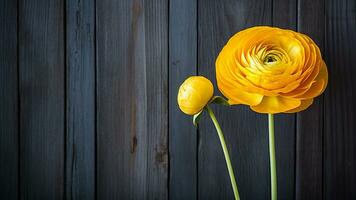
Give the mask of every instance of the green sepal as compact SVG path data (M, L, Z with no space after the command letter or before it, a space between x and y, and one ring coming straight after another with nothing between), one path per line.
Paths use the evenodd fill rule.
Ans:
M210 101L209 101L207 105L211 104L210 103L223 105L227 106L231 106L230 105L226 99L220 96L215 96L213 97L212 97ZM206 108L204 107L202 110L193 116L193 122L194 126L197 126L201 117L201 116L203 112Z
M227 106L231 106L230 105L226 99L220 96L215 96L209 101L209 105L211 103L223 105Z
M193 116L193 122L194 126L197 126L201 117L202 114L205 109L204 107L202 110Z

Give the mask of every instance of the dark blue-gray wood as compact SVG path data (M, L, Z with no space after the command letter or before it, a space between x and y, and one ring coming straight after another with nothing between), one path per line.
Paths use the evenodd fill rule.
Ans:
M168 129L168 1L148 1L134 0L116 1L105 0L96 2L97 28L96 27L97 61L97 172L97 195L99 199L166 199L168 195L168 149L167 145Z
M168 173L169 169L168 148L168 90L168 25L169 7L168 0L156 0L158 1L144 0L145 26L145 53L146 61L145 65L146 69L146 82L147 86L146 90L147 100L146 99L147 107L147 135L148 139L147 158L147 199L168 199ZM138 103L141 103L142 98L138 98Z
M64 0L58 0L49 1L45 0L23 0L19 2L19 54L20 92L20 191L21 199L63 199L64 193L64 183L65 121L65 66L64 47L65 43L64 36Z
M197 0L170 0L169 33L169 121L169 136L170 164L169 195L170 199L175 199L179 200L183 199L188 200L197 198L197 128L192 125L192 117L184 114L180 110L177 103L177 95L180 84L189 76L196 75L197 71Z
M18 59L17 22L17 1L1 1L0 4L0 81L0 178L0 198L9 200L18 199L18 147L19 149L18 140L18 129L19 125L18 116Z
M322 199L323 185L322 187L323 171L322 167L323 153L323 95L314 99L314 104L307 109L307 110L297 114L297 125L296 166L296 199ZM324 0L318 0L312 1L304 0L298 0L298 22L297 26L299 31L308 35L317 43L323 53L324 45L324 9L314 9L317 8L324 8Z
M96 37L97 51L97 146L97 191L98 199L145 199L147 192L147 124L147 116L146 114L147 102L146 92L147 88L146 79L144 24L143 1L115 1L105 0L96 2L97 16Z
M324 154L323 158L324 182L324 199L356 199L356 174L355 170L356 166L356 108L355 102L356 98L356 59L354 46L356 46L356 2L353 0L345 0L335 1L327 0L325 7L326 18L325 23L325 57L329 68L329 83L324 100L324 117L325 121L324 126Z
M67 96L66 103L66 156L66 199L86 199L90 200L95 198L95 109L95 51L94 47L95 35L95 13L94 0L67 0L66 5L67 22L66 27L66 65L66 90Z
M273 0L273 26L281 28L288 29L296 30L297 26L297 18L298 4L297 4L299 0Z
M269 198L270 188L269 170L267 116L255 113L245 106L235 106L229 107L214 106L213 108L224 132L231 158L232 164L234 168L241 199L264 199ZM271 25L272 21L272 1L243 0L239 1L226 0L222 1L206 1L200 0L198 4L198 58L199 74L206 76L216 85L215 76L215 59L222 48L231 36L237 32L245 28L258 25ZM215 129L210 119L205 117L201 119L199 138L199 164L198 173L199 199L233 199L233 193L228 173L220 143Z

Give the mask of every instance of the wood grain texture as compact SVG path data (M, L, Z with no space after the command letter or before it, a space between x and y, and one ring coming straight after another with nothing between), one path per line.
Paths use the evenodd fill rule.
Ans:
M269 173L267 115L263 115L255 113L245 106L221 107L214 107L213 108L224 132L233 167L236 174L237 182L241 199L265 199L269 197L270 185ZM215 60L219 52L231 36L235 33L247 27L259 25L271 25L272 21L272 1L257 1L253 0L233 1L206 1L200 0L198 4L198 67L199 74L206 76L216 85L215 74ZM233 199L233 194L226 165L217 134L210 119L206 117L201 119L199 146L199 166L198 170L199 176L199 188L198 199Z
M168 163L167 141L168 129L168 44L168 1L113 1L97 1L97 85L98 105L97 109L98 125L98 150L97 157L98 199L166 199L168 195L167 187Z
M147 168L148 178L147 182L148 190L147 199L168 199L168 139L168 30L168 11L169 5L167 0L161 0L155 1L147 0L145 3L145 37L146 63L147 103L147 122L148 144L147 154L148 158Z
M18 133L19 135L18 126L19 125L18 118L18 65L17 58L18 56L17 52L18 48L17 33L17 1L1 1L0 4L0 81L0 178L0 195L1 199L18 199L18 146Z
M66 39L66 60L67 64L66 75L67 85L66 113L67 117L66 152L66 199L95 199L95 102L95 66L94 33L95 13L94 0L83 1L81 0L67 0L66 7L67 21L66 28L67 32Z
M49 1L43 0L32 1L24 0L20 2L19 12L20 16L19 33L20 50L19 55L21 114L20 156L21 182L21 199L63 199L64 185L64 160L65 106L65 87L64 71L65 67L64 50L64 2L60 0Z
M296 158L296 199L322 199L323 171L323 101L323 96L322 96L315 99L313 105L311 106L307 110L297 114L297 135ZM309 1L305 0L299 0L298 9L298 31L308 35L317 43L323 53L324 45L324 1L322 0Z
M169 127L170 173L169 196L171 200L178 199L176 200L184 199L188 200L197 198L197 129L193 126L191 117L181 112L177 103L177 95L180 84L188 77L197 74L197 1L193 0L170 0L169 33L169 121Z
M106 0L102 1L97 1L97 30L96 28L97 37L96 41L97 45L97 124L98 128L97 137L97 179L98 199L145 199L147 191L147 119L146 110L147 106L146 89L147 87L145 79L146 75L144 35L144 26L143 5L143 1L113 1Z
M275 129L277 173L277 183L278 199L294 199L295 193L295 170L296 138L296 114L279 114L275 116ZM288 29L296 30L297 22L297 0L273 0L273 26Z
M355 77L356 71L356 58L354 48L356 45L356 2L352 0L331 1L327 0L325 6L326 18L325 57L329 68L329 83L324 100L325 117L324 133L324 199L356 199L356 174L355 170L356 166L356 150L355 146L356 142L356 132L355 119L356 107L355 103L356 97L356 81Z
M297 21L298 1L300 0L273 0L273 26L279 27L280 28L296 30L297 26Z

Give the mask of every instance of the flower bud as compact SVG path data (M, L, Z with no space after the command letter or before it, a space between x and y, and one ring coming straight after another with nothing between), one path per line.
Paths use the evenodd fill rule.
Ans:
M178 101L179 108L180 108L182 112L189 115L193 115L197 113L203 109L209 101L213 95L213 91L214 89L212 84L211 81L206 78L202 76L191 76L184 81L180 87L178 93L177 101Z

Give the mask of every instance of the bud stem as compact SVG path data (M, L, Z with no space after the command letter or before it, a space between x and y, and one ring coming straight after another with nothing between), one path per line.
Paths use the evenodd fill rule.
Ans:
M235 178L229 155L225 141L223 133L217 120L213 112L209 106L206 106L206 108L213 122L218 134L223 151L225 158L228 170L230 177L231 182L234 194L236 200L240 200L240 199L239 195Z

